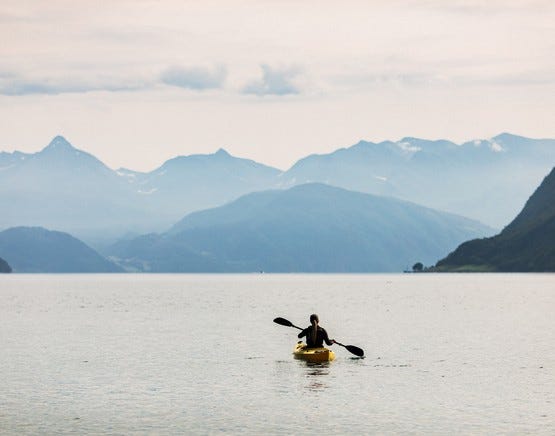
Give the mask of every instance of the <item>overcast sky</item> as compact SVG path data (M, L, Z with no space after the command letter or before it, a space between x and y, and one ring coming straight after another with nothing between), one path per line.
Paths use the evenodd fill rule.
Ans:
M505 131L532 137L555 137L555 2L551 0L473 0L293 1L285 0L119 1L2 0L0 7L0 151L40 151L55 135L62 134L75 146L93 154L113 168L124 167L149 171L173 156L212 152L222 147L233 154L285 169L298 159L312 153L325 153L364 140L377 141L411 136L459 141L490 137Z

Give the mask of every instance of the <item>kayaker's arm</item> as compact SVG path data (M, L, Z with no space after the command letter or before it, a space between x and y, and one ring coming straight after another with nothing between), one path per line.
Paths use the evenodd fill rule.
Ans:
M330 340L328 336L327 331L325 329L321 329L323 330L323 338L325 342L328 346L330 346L335 343L335 340L333 339Z
M301 338L307 335L308 331L308 328L307 328L303 330L298 334L298 338Z

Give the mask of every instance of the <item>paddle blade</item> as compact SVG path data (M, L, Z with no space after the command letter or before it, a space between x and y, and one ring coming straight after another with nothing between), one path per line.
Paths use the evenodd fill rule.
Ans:
M359 357L363 357L364 355L364 351L360 348L353 345L345 345L339 342L335 341L336 344L341 346L345 348L350 352L353 354L357 355Z
M355 355L359 357L363 357L364 356L364 352L361 348L351 345L346 345L345 348L350 352Z
M283 318L279 317L278 317L273 320L273 322L274 322L281 325L289 327L293 327L293 324L289 321Z

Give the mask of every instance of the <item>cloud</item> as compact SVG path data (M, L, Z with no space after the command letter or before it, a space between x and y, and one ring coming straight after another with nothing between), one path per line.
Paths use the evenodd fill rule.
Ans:
M160 77L161 82L167 85L188 89L199 90L213 89L222 87L227 76L227 72L225 66L218 66L212 70L195 67L190 68L172 67L165 70Z
M114 79L79 80L73 79L50 78L42 79L30 79L12 74L0 74L0 95L13 96L20 96L38 94L54 95L70 93L83 93L97 91L107 91L111 92L126 91L133 91L148 88L150 84L142 82Z
M40 94L47 95L55 95L73 93L83 93L99 91L115 92L144 90L154 88L157 84L162 84L200 91L215 88L222 88L227 74L225 67L221 66L211 70L196 68L186 68L174 67L168 68L161 73L150 77L146 76L142 78L138 77L85 77L81 78L73 77L31 77L21 74L0 71L0 95L13 96L36 95ZM79 74L87 76L85 72L75 73L75 77Z
M252 81L245 86L242 90L242 93L247 94L252 94L260 96L269 95L278 95L280 96L294 94L300 94L300 90L293 82L300 74L299 70L295 68L283 69L275 69L267 65L261 65L263 73L262 79Z

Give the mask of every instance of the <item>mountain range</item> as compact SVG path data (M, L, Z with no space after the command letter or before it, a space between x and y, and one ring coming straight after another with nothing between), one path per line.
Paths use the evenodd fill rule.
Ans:
M413 138L375 143L362 141L352 146L324 155L312 155L302 159L285 172L250 160L234 157L222 149L213 154L175 157L151 172L139 172L127 169L112 170L95 157L74 147L61 136L54 138L48 146L36 153L0 152L0 229L18 226L41 226L68 232L96 246L105 245L123 235L134 235L164 231L188 213L223 205L248 193L273 189L286 189L300 184L318 182L366 193L396 197L432 208L470 217L499 229L517 214L529 195L555 163L555 139L531 139L508 134L502 134L488 140L478 140L458 145L447 140L431 141Z
M463 243L453 252L437 263L434 271L490 271L513 272L555 272L555 167L528 200L522 210L515 219L496 236L482 239L473 240Z
M396 199L355 192L322 184L305 184L285 190L273 190L249 194L221 207L189 214L163 234L150 234L118 242L103 253L128 270L158 272L380 272L400 271L416 260L427 262L434 261L470 237L492 234L493 230L473 220L437 211Z
M302 159L280 177L284 186L312 182L321 182L351 190L389 196L407 200L436 209L470 217L499 229L516 215L530 194L555 164L555 139L532 139L504 133L487 140L475 140L460 145L444 140L432 141L408 137L396 142L388 141L377 143L362 141L351 147L323 155L314 155Z
M152 172L144 173L124 169L112 170L90 154L75 148L60 135L40 152L32 154L17 152L0 154L0 207L4 212L0 218L0 228L19 226L41 226L67 231L86 240L113 239L127 233L142 233L167 228L190 211L216 206L248 192L269 187L280 171L245 159L234 158L222 150L212 155L200 155L174 158Z

